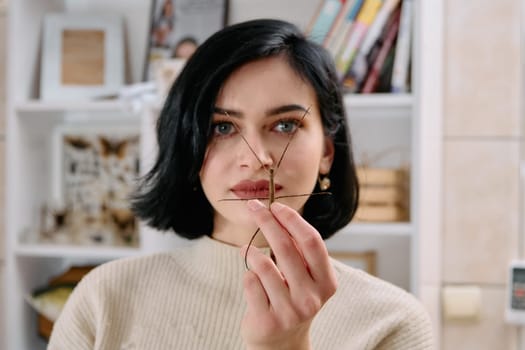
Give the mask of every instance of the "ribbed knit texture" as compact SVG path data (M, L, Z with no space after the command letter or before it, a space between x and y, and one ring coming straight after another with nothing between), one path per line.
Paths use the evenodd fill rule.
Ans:
M246 306L243 298L242 279L244 272L244 263L238 248L205 237L198 240L194 246L167 253L118 260L102 265L88 274L75 289L54 328L48 349L74 350L89 349L180 349L184 350L205 349L244 349L240 333L240 325ZM432 349L432 333L428 316L418 301L405 291L338 262L334 261L338 279L337 293L325 304L314 320L311 332L313 348L321 350L332 349Z

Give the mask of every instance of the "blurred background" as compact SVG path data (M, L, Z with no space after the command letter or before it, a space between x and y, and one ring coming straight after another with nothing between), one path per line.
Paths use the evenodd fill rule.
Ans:
M523 70L524 0L286 0L112 0L0 0L0 223L0 349L44 349L54 320L70 289L93 266L114 259L165 250L189 243L173 235L153 231L135 220L126 201L137 177L146 172L155 156L154 123L170 85L198 45L212 33L226 25L254 18L270 17L292 21L333 55L341 82L358 165L362 198L354 222L326 242L333 257L400 286L420 299L431 315L439 349L525 349L525 260L523 104L525 76Z

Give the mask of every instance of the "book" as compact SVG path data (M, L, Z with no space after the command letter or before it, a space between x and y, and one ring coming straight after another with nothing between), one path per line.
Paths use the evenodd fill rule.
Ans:
M350 67L358 48L361 44L365 36L368 29L373 21L383 2L382 0L365 0L352 28L351 32L348 39L341 48L341 50L336 59L336 68L340 78L344 77Z
M410 62L410 56L413 13L413 0L403 0L401 7L401 12L400 23L394 59L391 86L391 92L396 93L403 93L408 92L408 84L410 72L409 70Z
M330 29L326 35L322 44L326 48L328 48L329 44L333 41L337 32L338 32L342 25L349 10L352 6L355 0L346 0L339 11Z
M368 30L364 39L357 52L349 71L346 75L345 80L351 80L356 90L361 85L369 69L369 65L367 60L367 56L383 32L388 20L399 4L401 0L385 0Z
M342 46L344 42L348 40L348 39L351 34L351 30L357 16L360 10L364 0L347 0L347 2L351 2L352 6L350 6L345 14L343 22L334 34L331 39L326 45L327 48L334 58L336 57Z
M309 31L309 36L311 40L319 44L322 44L325 38L339 13L341 8L345 1L346 0L324 0L321 8L314 17L316 19L312 23L311 28Z
M378 93L391 93L391 81L393 68L393 64L395 52L395 45L393 45L390 50L386 58L382 68L379 75L377 84L373 92Z
M388 30L387 35L375 60L369 71L366 79L363 85L362 93L369 93L373 92L377 84L381 70L384 64L390 50L393 46L397 36L399 27L400 19L400 12L396 12L395 18L392 24Z
M400 11L400 7L399 5L391 15L380 36L373 46L366 58L368 70L366 75L369 73L386 39L390 28L399 15ZM393 55L395 51L395 43L390 50L380 71L377 85L373 92L390 92L391 80L393 61ZM365 77L358 87L358 91L361 92L367 77Z

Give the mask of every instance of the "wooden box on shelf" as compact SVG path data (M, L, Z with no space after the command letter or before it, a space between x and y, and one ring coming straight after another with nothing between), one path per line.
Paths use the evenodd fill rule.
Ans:
M359 205L355 217L355 221L368 222L397 222L409 220L409 179L408 170L403 168L391 168L393 169L384 168L358 167L357 171L360 187L360 194Z

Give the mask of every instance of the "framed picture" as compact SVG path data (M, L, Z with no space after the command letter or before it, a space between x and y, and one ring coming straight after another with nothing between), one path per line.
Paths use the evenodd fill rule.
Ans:
M117 94L124 83L125 68L123 26L122 18L116 15L100 14L94 15L57 13L46 15L44 21L44 30L42 48L42 60L40 90L40 97L45 100L70 99L82 99L107 96Z
M46 228L47 237L75 244L90 245L133 246L138 245L138 233L136 220L130 209L129 197L135 187L136 181L139 176L139 127L123 127L62 125L56 128L53 136L52 199L54 214L60 207L62 218L62 227Z
M161 60L155 63L154 76L155 82L158 89L159 95L164 97L167 96L172 85L178 75L183 68L187 60L183 58L175 58L171 59Z
M148 48L145 62L144 75L144 80L153 80L155 70L154 66L156 62L164 59L177 58L187 59L203 41L212 34L226 25L228 16L229 0L153 0L150 18L150 30L148 38Z
M343 251L330 251L329 254L331 257L344 263L355 268L363 270L368 273L375 276L377 275L376 264L376 252L374 251L353 252Z

